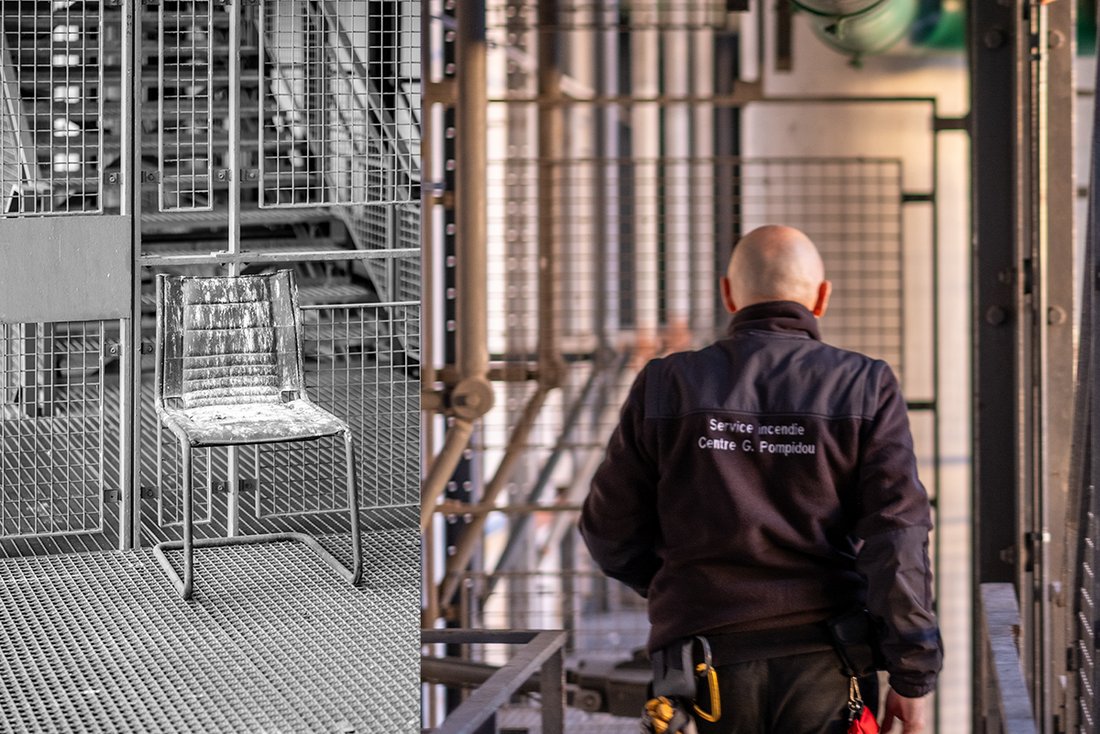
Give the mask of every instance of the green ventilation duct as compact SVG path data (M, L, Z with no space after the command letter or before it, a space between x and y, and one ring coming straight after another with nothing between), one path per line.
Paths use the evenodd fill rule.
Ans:
M852 57L856 66L863 55L882 53L907 35L914 46L934 50L957 51L964 49L966 42L966 0L791 0L792 7L812 15L811 25L816 35L831 48ZM1090 0L1075 0L1077 7L1077 55L1091 55L1096 52L1097 24L1096 5Z
M920 0L791 0L793 6L810 14L813 31L825 44L842 53L851 55L855 64L865 55L883 52L905 37L919 14Z

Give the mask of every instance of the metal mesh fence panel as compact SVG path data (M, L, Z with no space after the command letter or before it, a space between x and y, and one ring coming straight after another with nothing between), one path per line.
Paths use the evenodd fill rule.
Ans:
M824 328L828 342L884 359L903 375L904 291L901 226L901 163L896 160L844 159L724 159L709 161L619 161L495 162L488 173L491 244L489 299L501 316L490 321L491 352L506 360L523 359L534 352L539 334L538 285L535 278L540 222L550 217L549 233L559 249L553 265L557 307L552 315L554 334L566 355L590 355L600 339L605 343L630 333L640 340L663 337L682 346L709 342L724 326L716 285L733 243L742 234L761 224L783 222L805 230L819 246L835 293ZM690 184L701 164L707 165L714 184L709 191L707 231L698 228L701 191ZM538 193L538 166L552 165L553 192Z
M544 503L552 497L569 507L580 504L635 373L649 358L665 352L702 346L723 332L728 319L718 301L717 286L736 238L758 225L783 222L803 229L818 243L837 294L823 327L826 341L887 360L900 373L905 373L900 161L892 159L725 159L708 160L593 160L496 162L489 172L489 257L490 355L504 364L533 364L541 339L550 339L566 365L562 386L548 397L523 446L524 458L510 475L509 504ZM486 563L498 571L534 567L557 557L557 546L571 529L575 514L555 511L533 534L520 517L503 524L486 547L508 547L499 562L495 550ZM497 407L486 416L471 445L481 455L487 482L537 389L533 382L498 384ZM504 615L519 614L514 626L523 626L525 610L541 608L527 598L541 588L538 582L500 584L481 600ZM552 314L539 309L539 235L553 239ZM703 164L713 185L705 191L689 184ZM586 594L583 586L560 587L554 593ZM553 182L549 192L537 190L541 165L544 180ZM585 605L576 599L558 603Z
M215 92L214 27L213 3L209 2L173 3L171 10L161 3L157 15L157 75L159 86L157 97L157 143L159 175L158 202L160 211L183 210L208 210L213 208L214 155L213 138L215 132L213 98Z
M1087 511L1084 515L1085 521L1082 528L1079 576L1080 587L1076 591L1077 617L1073 636L1074 642L1073 652L1077 661L1077 709L1076 730L1081 734L1096 731L1098 714L1097 707L1097 672L1096 627L1098 616L1095 595L1098 587L1096 575L1097 549L1100 542L1100 525L1097 520L1096 491L1091 485L1086 490L1083 501Z
M419 382L415 362L404 346L419 329L419 302L304 306L302 310L306 386L311 399L349 424L355 444L361 509L369 522L378 512L419 507ZM241 518L249 533L263 530L272 520L281 528L304 529L319 533L346 531L345 454L341 438L238 448L241 485L228 486L228 455L223 447L193 453L193 495L196 532L223 535L227 524L230 493L239 491ZM156 502L156 512L144 517L146 534L153 540L165 537L165 528L176 528L182 523L180 451L177 439L159 426L152 408L151 384L143 392L142 486L157 487L155 501L151 491L145 502Z
M350 424L357 453L361 506L366 510L419 506L419 382L410 370L414 366L403 346L409 334L419 332L419 302L385 304L303 307L307 389L316 402ZM337 438L300 444L283 444L260 448L255 467L258 480L255 510L257 517L331 512L346 508L343 444Z
M260 156L261 207L276 206L410 202L417 200L419 88L413 68L419 41L419 7L417 3L383 2L286 2L261 6L261 48L264 59L262 86L263 109L273 112L260 120L260 146L288 149L293 154L281 156L277 165Z
M745 162L742 171L740 231L745 232L765 223L784 223L807 231L818 246L835 292L822 328L826 339L832 343L886 360L904 380L903 336L905 331L903 263L901 162L894 160L762 160Z
M107 506L108 499L117 502L119 486L119 447L117 403L109 405L105 399L104 374L107 348L103 321L42 324L0 324L0 539L113 532L110 522L115 512Z
M119 160L118 134L121 87L121 11L101 3L4 3L0 41L0 113L4 118L4 134L0 136L0 189L3 193L6 214L43 214L96 213L117 207L118 201L108 201L104 194L105 171Z

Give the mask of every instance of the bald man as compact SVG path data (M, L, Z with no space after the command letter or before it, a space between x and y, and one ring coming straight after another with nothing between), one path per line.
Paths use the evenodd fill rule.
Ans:
M932 606L928 535L931 525L928 497L918 478L906 408L894 374L885 362L821 343L817 319L826 313L831 290L818 251L807 236L794 228L772 225L753 230L737 243L720 286L721 298L733 317L728 336L703 349L649 361L636 379L583 508L580 530L597 564L646 598L651 625L648 647L656 667L655 692L681 696L684 710L692 710L683 686L695 687L696 722L700 734L846 732L851 699L878 702L875 666L890 673L883 729L898 721L906 734L926 731L927 702L943 660L940 637ZM717 674L718 700L712 701L706 676L692 680L691 667L701 662L704 639ZM691 645L694 664L683 664L684 644ZM850 674L859 682L860 697L851 695Z

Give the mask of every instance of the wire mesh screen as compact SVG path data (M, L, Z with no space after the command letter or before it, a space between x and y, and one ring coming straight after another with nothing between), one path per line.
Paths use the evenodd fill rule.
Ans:
M102 322L43 323L0 324L0 536L4 539L112 532L110 521L116 511L107 507L107 499L117 502L119 486L119 405L105 398L106 324Z
M215 92L214 67L214 11L212 2L173 3L171 10L161 3L156 17L157 31L157 77L158 81L157 108L158 119L157 142L159 179L158 186L158 203L160 211L183 210L208 210L213 208L214 156L213 142L215 133L213 99Z
M822 329L826 340L845 348L856 350L887 361L904 380L903 335L905 331L902 224L902 168L900 160L776 160L744 161L740 196L742 233L766 223L784 223L806 231L818 246L835 291Z
M902 308L901 165L897 160L831 159L758 160L731 158L706 161L688 160L500 162L489 173L490 275L490 354L505 363L530 365L547 339L566 363L562 385L545 400L522 449L524 457L510 474L509 504L560 502L574 507L582 501L634 376L648 358L667 352L701 346L724 332L728 319L718 299L718 285L734 241L750 229L764 223L785 223L802 228L819 244L837 295L823 327L827 341L885 359L903 373L905 316ZM518 518L488 526L486 567L502 571L538 567L556 557L558 544L570 532L576 515L556 513L534 532ZM482 458L487 481L537 393L534 383L498 384L498 400L471 444ZM552 267L553 309L540 308L537 261L547 256ZM510 585L495 591L502 609L526 609L529 602L509 600ZM706 165L709 187L693 186L700 165ZM539 237L549 238L540 252Z
M104 171L120 157L118 103L121 93L121 10L102 3L65 2L43 3L5 3L3 10L3 31L0 41L1 115L4 119L0 141L0 186L5 204L4 214L41 214L96 213L118 205L104 198Z
M409 334L419 332L419 304L411 303L303 307L303 333L307 388L313 400L350 424L356 451L361 507L368 511L408 507L419 505L419 383L412 369L414 365L403 345ZM257 518L332 512L346 508L344 448L339 438L304 443L261 446L251 467L252 475L258 478L254 509Z
M598 343L620 342L629 335L642 351L699 345L719 334L726 324L716 287L736 238L762 223L785 223L805 230L819 247L835 291L824 327L826 341L889 361L899 374L904 374L901 163L897 160L847 159L725 159L708 160L557 161L553 163L511 160L493 164L488 176L491 243L489 298L501 316L490 320L490 351L506 359L522 359L534 352L539 335L538 286L535 276L539 234L552 238L556 303L551 326L566 355L590 355ZM704 164L710 185L705 190L693 184ZM539 194L539 168L551 188Z
M1097 552L1100 547L1100 524L1098 520L1097 503L1098 499L1095 487L1090 485L1085 487L1081 504L1085 508L1082 538L1078 560L1080 564L1078 576L1079 587L1076 591L1076 621L1072 636L1074 647L1071 651L1077 662L1077 684L1078 688L1076 720L1076 731L1082 734L1097 731L1097 690L1099 668L1097 657L1096 633L1098 617L1095 594L1098 588L1096 570L1100 557Z
M262 6L263 114L260 123L261 147L293 151L274 160L260 156L261 206L278 206L409 202L418 200L419 83L416 62L419 46L419 3L387 2L271 2Z

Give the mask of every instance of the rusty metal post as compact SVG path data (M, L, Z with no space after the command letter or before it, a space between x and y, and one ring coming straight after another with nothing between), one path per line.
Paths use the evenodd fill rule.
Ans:
M541 0L538 4L538 62L537 79L539 99L552 104L540 104L538 115L538 217L537 250L538 295L537 310L538 325L537 342L538 378L541 385L547 388L558 387L565 370L558 346L558 316L557 281L554 270L558 262L556 236L556 226L559 216L556 175L564 175L566 171L559 167L563 157L564 126L563 121L561 56L557 0Z
M493 389L488 380L487 253L487 198L486 177L487 159L486 114L488 100L486 70L486 21L484 0L466 0L456 4L456 39L457 67L456 114L457 142L455 187L457 268L456 326L458 383L451 393L451 408L456 420L422 485L421 531L427 528L433 508L458 464L472 432L472 423L490 410L494 401Z

